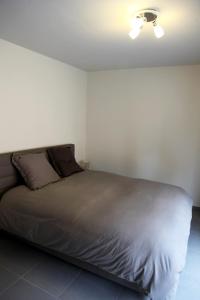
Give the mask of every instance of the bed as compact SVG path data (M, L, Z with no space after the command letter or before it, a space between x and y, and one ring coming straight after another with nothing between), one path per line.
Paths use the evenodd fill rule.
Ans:
M139 179L135 179L104 172L87 170L70 176L36 191L32 191L22 184L18 175L10 161L11 154L0 154L0 189L2 196L0 202L0 228L21 238L69 262L142 293L146 299L155 300L169 300L174 299L180 274L184 267L192 212L192 201L182 188L166 184ZM74 145L67 145L71 147L74 152ZM33 151L41 151L40 148Z

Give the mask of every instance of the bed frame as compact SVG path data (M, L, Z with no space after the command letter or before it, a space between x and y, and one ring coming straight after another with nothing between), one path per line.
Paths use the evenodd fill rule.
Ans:
M37 153L46 152L48 148L57 147L57 146L64 147L69 147L75 154L75 144L65 144L63 145L59 145L40 148L37 148L7 153L0 154L0 198L5 192L14 187L23 184L23 180L18 172L15 168L12 163L12 155L15 153ZM125 280L126 279L121 279L86 262L81 261L72 257L62 254L26 240L22 238L6 232L0 228L0 235L6 235L11 236L26 243L39 249L51 255L53 255L67 262L77 266L83 269L110 280L121 285L129 288L144 295L147 294L147 291L140 288L135 283L131 283Z

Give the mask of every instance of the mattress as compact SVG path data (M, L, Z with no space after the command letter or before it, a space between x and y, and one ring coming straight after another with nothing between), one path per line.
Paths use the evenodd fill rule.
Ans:
M25 239L65 258L73 263L77 263L86 268L143 293L147 299L156 300L170 300L174 298L180 274L184 267L192 212L192 200L182 189L174 186L140 179L134 179L109 173L94 171L87 171L75 174L60 181L49 185L39 190L32 191L23 185L13 188L4 194L0 203L0 228Z

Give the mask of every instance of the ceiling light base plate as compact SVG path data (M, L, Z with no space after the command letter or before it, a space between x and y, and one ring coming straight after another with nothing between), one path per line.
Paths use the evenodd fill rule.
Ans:
M149 23L153 23L156 22L157 18L159 15L159 11L152 9L146 9L138 11L136 15L134 16L137 17L145 19L145 21Z

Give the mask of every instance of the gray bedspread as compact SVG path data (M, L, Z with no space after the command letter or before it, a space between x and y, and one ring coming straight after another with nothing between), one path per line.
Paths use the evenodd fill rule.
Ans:
M114 277L148 295L147 299L160 300L173 299L177 285L180 272L183 270L186 255L190 226L192 207L192 201L182 189L174 186L140 179L133 179L104 172L90 171L85 171L66 178L57 183L51 184L37 191L32 191L24 186L19 186L8 191L3 197L0 203L0 228L24 238L29 241L55 251L59 253L86 263Z

